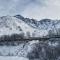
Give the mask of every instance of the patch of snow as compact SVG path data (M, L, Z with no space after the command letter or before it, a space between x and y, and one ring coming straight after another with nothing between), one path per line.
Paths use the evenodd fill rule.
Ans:
M0 56L0 60L30 60L27 58L22 57L12 56Z
M54 47L58 46L58 42L54 42L56 43L52 42L47 43L50 45L48 46L54 46Z

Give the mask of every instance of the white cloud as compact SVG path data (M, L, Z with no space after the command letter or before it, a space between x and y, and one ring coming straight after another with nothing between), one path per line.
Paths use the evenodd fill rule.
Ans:
M56 19L60 19L60 0L45 0L45 6L44 4L41 8L39 4L39 7L38 5L34 6L36 5L32 6L28 6L28 8L23 12L23 16L32 18L39 19L37 20L44 18ZM43 3L44 3L44 2L43 1Z
M31 6L33 6L35 3L35 7L37 5L43 5L42 2L44 0L0 0L0 13L1 11L0 16L3 15L8 15L21 14L21 12L22 12L31 5ZM30 4L34 4L32 5Z
M0 0L0 16L3 15L10 15L21 14L26 17L38 19L38 20L44 18L58 19L60 19L60 0Z

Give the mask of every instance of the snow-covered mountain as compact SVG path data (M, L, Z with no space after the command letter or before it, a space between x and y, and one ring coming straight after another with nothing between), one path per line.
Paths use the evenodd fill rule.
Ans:
M24 33L26 37L29 32L30 36L34 36L32 35L36 36L40 36L42 35L46 32L45 29L42 33L42 30L36 29L33 25L32 27L30 23L29 25L29 23L24 21L22 18L20 19L17 18L12 16L2 16L4 17L0 17L0 35L6 35L17 34ZM33 22L32 25L34 24ZM32 21L33 21L33 20L32 19ZM38 33L39 33L39 34L38 35Z
M14 17L8 16L2 16L4 17L0 17L0 35L8 35L9 34L10 35L16 33L16 34L25 33L29 31L30 32L32 32L34 29L28 25L23 21Z
M47 33L50 31L56 32L57 33L60 28L60 20L55 20L47 19L43 19L39 21L38 21L34 19L25 18L20 15L15 15L17 16L13 16L15 17L22 20L29 25L34 28L40 30L38 31L42 31L41 35L42 33L45 34L43 33L44 31ZM46 32L46 31L47 31L48 32Z
M60 29L60 20L55 20L47 19L43 19L39 21L33 19L25 18L20 15L17 15L13 16L4 16L0 17L0 37L2 35L6 35L17 34L24 33L25 36L27 36L27 34L31 34L29 35L32 36L36 37L39 36L37 37L44 36L48 35L48 32L51 30L55 32L57 32L58 29Z
M53 25L55 25L60 22L56 20L55 21L50 19L43 19L39 21L38 21L34 19L25 18L20 15L15 15L17 16L13 16L15 17L22 20L28 24L33 27L41 30L41 29L44 30L42 29L46 30L45 29L47 30L49 28L53 28ZM48 26L49 26L49 27L48 28Z

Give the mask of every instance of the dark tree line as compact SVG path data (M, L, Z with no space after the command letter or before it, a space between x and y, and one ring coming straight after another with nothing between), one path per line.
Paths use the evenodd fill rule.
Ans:
M26 38L31 38L30 32L27 32L26 35L26 37L24 33L16 34L8 35L4 35L0 37L0 41L17 41L18 39L21 40L22 38L22 40ZM58 29L55 33L54 30L51 30L49 31L47 36L45 37L51 37L55 36L53 37L57 36L55 35L60 36L60 29ZM34 38L33 35L32 38ZM41 39L38 37L37 37L37 38ZM35 36L35 38L36 38L36 37Z
M8 35L4 35L0 37L0 41L15 41L19 38L20 39L24 38L24 33L20 34L16 34Z

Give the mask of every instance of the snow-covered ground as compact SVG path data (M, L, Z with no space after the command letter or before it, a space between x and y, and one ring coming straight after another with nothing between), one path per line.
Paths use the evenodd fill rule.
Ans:
M27 58L21 57L13 56L9 57L11 56L0 56L0 60L30 60Z

